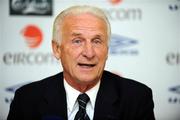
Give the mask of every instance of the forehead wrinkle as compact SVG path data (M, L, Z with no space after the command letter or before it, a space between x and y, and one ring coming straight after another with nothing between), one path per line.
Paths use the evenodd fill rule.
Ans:
M86 29L84 30L95 31L98 27L100 29L102 27L98 26L93 25L95 26L88 26L88 24L84 25L85 26L79 25L74 25L74 22L73 24L69 24L69 27L70 25L71 29L78 30L82 30Z
M83 36L83 34L79 32L72 32L71 36L78 37L79 36ZM103 34L99 33L100 34L96 33L98 34L94 34L93 37L99 38L103 37Z
M91 34L91 32L92 31L96 31L92 33L93 34L94 33L94 36L103 36L103 34L104 36L103 31L100 31L96 29L93 27L86 27L78 26L80 27L76 26L71 26L70 31L71 35L75 36L79 36L85 34L86 33Z

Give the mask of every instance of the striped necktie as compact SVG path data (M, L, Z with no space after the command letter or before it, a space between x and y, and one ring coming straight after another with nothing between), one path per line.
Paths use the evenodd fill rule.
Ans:
M90 119L87 114L86 111L86 106L89 100L89 98L87 94L85 93L81 94L80 94L77 99L78 101L79 107L79 111L76 113L75 118L74 120L90 120Z

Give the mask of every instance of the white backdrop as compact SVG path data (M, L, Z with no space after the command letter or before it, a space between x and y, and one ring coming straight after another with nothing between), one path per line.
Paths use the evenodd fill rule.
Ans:
M53 0L52 9L53 14L48 16L28 15L14 15L10 14L10 0L1 0L0 3L0 120L5 120L8 112L10 103L13 98L14 90L22 85L30 82L39 80L46 77L60 72L62 68L52 56L51 45L51 37L53 20L58 13L65 8L77 4L91 4L100 7L105 10L110 20L112 29L112 37L109 55L106 66L106 69L122 76L134 79L147 85L153 90L153 97L155 104L155 115L157 120L180 120L180 42L180 0L126 0L115 3L111 0ZM34 47L29 45L37 45Z

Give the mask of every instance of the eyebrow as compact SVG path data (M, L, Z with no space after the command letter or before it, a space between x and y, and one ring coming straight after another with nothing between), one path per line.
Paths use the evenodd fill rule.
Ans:
M70 35L75 36L81 36L83 34L79 33L74 33L74 32Z
M102 36L100 35L96 35L93 37L97 38L101 38Z

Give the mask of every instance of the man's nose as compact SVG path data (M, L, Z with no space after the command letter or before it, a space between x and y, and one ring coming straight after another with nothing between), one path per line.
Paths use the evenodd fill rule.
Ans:
M89 59L92 59L95 55L95 51L92 43L90 42L86 42L84 45L82 55L83 53L83 56Z

